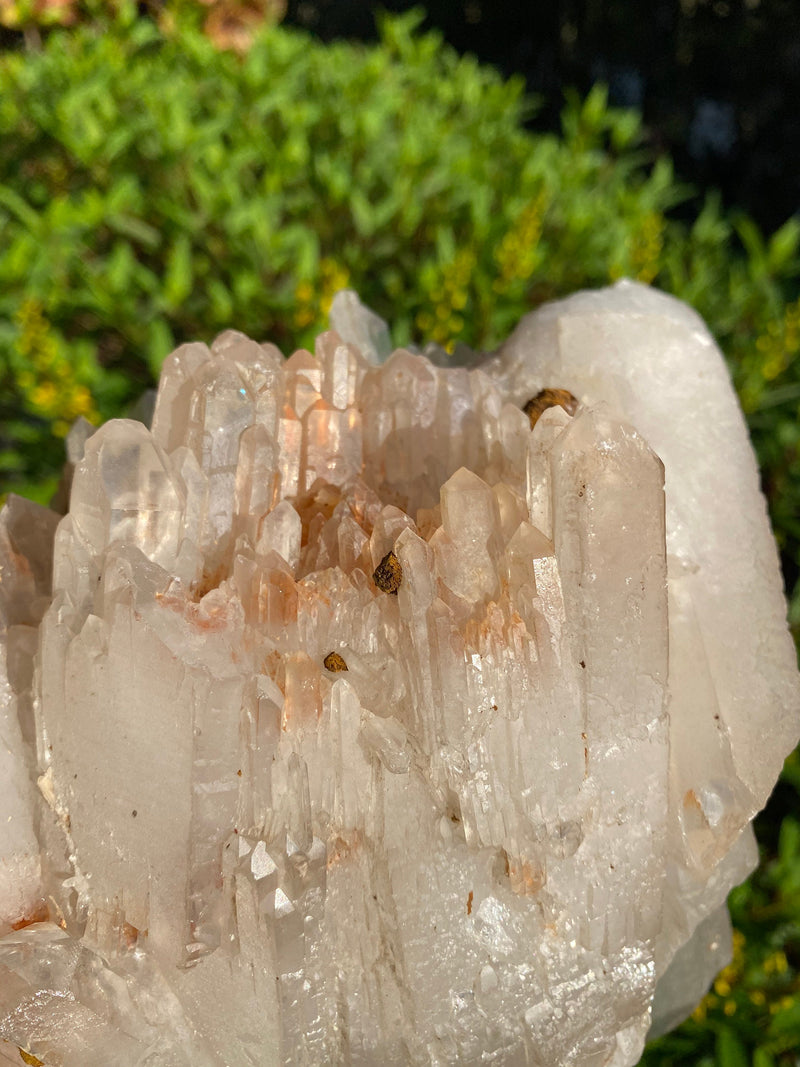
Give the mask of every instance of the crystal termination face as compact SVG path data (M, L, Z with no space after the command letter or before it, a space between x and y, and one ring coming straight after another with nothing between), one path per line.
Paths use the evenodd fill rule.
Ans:
M470 370L408 350L389 351L387 328L350 293L336 297L330 332L290 358L234 332L180 348L165 361L151 428L126 419L74 433L75 475L65 517L12 497L0 515L0 795L7 815L0 832L0 1039L47 1065L185 1067L237 1065L635 1065L646 1038L688 1014L727 955L730 932L723 900L756 862L750 824L800 733L800 693L777 564L747 433L719 352L698 317L679 302L629 282L549 306L524 320L500 351ZM572 399L536 405L535 420L522 407L547 391Z

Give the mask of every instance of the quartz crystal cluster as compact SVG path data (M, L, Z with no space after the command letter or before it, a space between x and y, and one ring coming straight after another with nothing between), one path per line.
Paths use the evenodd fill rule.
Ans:
M26 1062L79 1067L320 1067L324 1065L635 1065L649 1031L667 1028L691 1010L729 951L725 895L756 863L750 824L800 731L800 694L777 562L748 436L719 352L696 314L674 300L629 282L552 305L524 320L501 350L471 367L446 366L440 352L392 351L386 326L347 292L335 299L331 331L289 358L236 332L179 348L165 362L150 429L135 420L72 431L74 474L66 516L11 497L0 518L0 1039ZM550 406L545 388L571 399Z

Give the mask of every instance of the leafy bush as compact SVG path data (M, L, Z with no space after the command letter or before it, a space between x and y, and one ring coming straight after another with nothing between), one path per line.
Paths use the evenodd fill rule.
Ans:
M264 28L245 56L217 50L194 19L152 22L121 2L118 16L48 33L41 51L0 53L0 480L45 499L62 459L62 437L77 414L96 421L118 414L155 379L166 352L183 340L206 338L231 325L292 350L324 327L333 292L348 284L393 324L396 342L427 339L492 348L524 313L545 300L628 275L672 291L699 309L725 349L757 446L787 574L794 584L800 562L800 308L796 283L800 224L793 219L767 241L747 218L728 219L712 196L690 225L670 213L690 192L677 183L668 159L648 160L637 115L609 108L602 88L567 103L561 137L531 134L522 124L531 111L520 80L508 80L447 48L436 34L417 35L418 13L384 21L378 46L326 45L283 27ZM759 1047L760 1067L775 1065L800 1036L800 1009L794 1001L800 963L785 946L797 943L800 824L785 820L781 835L765 847L766 865L731 901L742 937L734 967L695 1020L652 1047L646 1063L743 1063L744 1049ZM800 582L790 609L800 629ZM785 808L764 821L767 837Z
M799 540L795 486L798 306L786 304L785 281L797 267L798 225L789 222L766 246L750 222L738 224L747 254L735 254L733 228L711 200L689 230L666 214L685 195L665 158L647 168L637 115L608 108L601 88L566 108L563 137L530 135L521 124L529 110L520 80L508 80L443 46L437 34L415 35L419 14L384 20L380 46L323 45L298 32L276 26L261 33L245 57L219 52L195 24L178 22L169 36L122 5L123 16L50 33L42 51L0 55L0 248L0 413L5 429L0 466L7 479L39 480L60 461L56 439L78 413L94 419L111 416L153 379L171 345L235 325L289 347L307 343L323 324L333 290L347 283L395 324L397 341L425 337L491 348L529 308L546 299L627 274L657 284L689 300L705 316L728 352L756 431L767 426L760 439L785 546L795 548Z

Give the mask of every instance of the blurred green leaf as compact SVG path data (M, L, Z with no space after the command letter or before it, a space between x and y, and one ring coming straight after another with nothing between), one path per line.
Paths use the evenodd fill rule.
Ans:
M749 1058L745 1048L733 1030L725 1026L721 1026L717 1034L716 1045L716 1059L718 1067L751 1067Z
M165 306L170 310L176 310L191 292L193 277L190 237L186 234L180 234L175 241L167 254L163 293Z
M772 273L778 274L796 265L793 261L796 259L800 245L800 219L792 217L779 229L772 235L768 243L766 254L767 265Z
M753 1054L752 1067L775 1067L775 1060L764 1048L756 1048Z
M769 1038L777 1038L790 1037L790 1042L789 1046L795 1049L800 1048L800 1001L795 1001L777 1011L771 1020L768 1033Z
M39 215L29 207L24 198L11 188L0 184L0 207L4 207L24 225L30 233L36 233L39 225Z
M158 318L149 323L147 331L147 361L155 378L160 372L164 360L174 347L174 339L168 323L164 318Z

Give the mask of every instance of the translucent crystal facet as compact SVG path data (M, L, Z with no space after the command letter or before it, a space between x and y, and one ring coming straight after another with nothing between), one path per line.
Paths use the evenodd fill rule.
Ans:
M13 497L0 515L0 789L9 821L0 825L0 1038L51 1064L241 1065L399 1064L635 1065L649 1029L670 1027L691 1009L730 949L724 896L755 862L750 827L800 729L800 693L776 560L747 434L719 353L696 315L669 298L628 283L547 307L524 321L497 354L468 370L390 346L387 327L351 293L335 298L330 331L290 359L231 330L207 345L184 345L166 360L150 430L133 420L76 430L70 440L71 507L64 518ZM547 408L545 389L570 402ZM538 396L534 421L522 409Z

